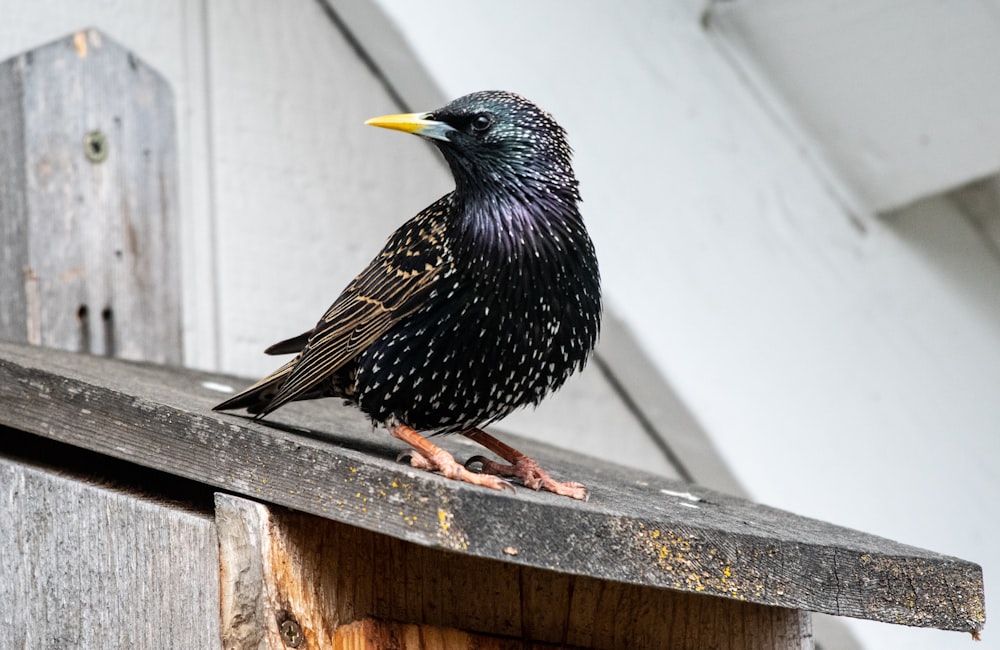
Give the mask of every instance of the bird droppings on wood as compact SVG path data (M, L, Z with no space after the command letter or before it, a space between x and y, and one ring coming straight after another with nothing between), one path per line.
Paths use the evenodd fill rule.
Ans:
M455 525L453 513L439 508L437 512L439 524L438 538L445 547L455 550L466 550L469 546L469 540L465 533L460 528Z
M754 598L760 598L765 587L758 577L746 582L733 574L732 565L721 556L717 548L704 545L695 534L650 528L640 523L635 534L640 549L662 570L668 572L674 588L700 593L704 592L747 601L747 590L751 591Z
M206 381L201 383L202 387L216 392L227 393L234 393L235 391L233 387L227 384L220 383L218 382Z
M664 488L659 491L662 494L669 496L677 497L688 501L695 502L701 501L701 498L693 494L689 491L677 491L669 490Z
M876 581L899 581L905 576L916 574L921 578L920 582L928 584L930 588L918 589L915 582L909 581L910 587L901 593L897 592L889 605L898 612L893 622L908 625L926 625L929 619L926 606L943 598L947 599L955 616L963 618L975 627L974 622L981 622L985 620L985 604L983 598L977 595L969 599L960 594L950 595L953 590L950 577L939 575L939 569L934 566L925 566L908 558L876 557L871 554L866 553L858 556L858 563L874 573ZM870 607L874 613L881 606L877 603L872 603Z

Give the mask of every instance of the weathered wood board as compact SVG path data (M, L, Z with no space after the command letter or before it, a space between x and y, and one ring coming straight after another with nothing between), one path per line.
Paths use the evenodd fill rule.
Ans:
M219 647L219 577L217 535L211 515L152 500L140 495L89 482L0 455L0 583L0 626L3 636L0 646L12 648L209 648Z
M85 30L0 63L0 292L6 304L0 311L0 338L130 359L175 363L181 362L180 266L178 262L177 165L173 97L168 83L138 58L95 30Z
M241 494L423 545L485 559L628 584L666 588L763 604L895 623L969 631L980 630L985 618L981 567L972 563L752 503L709 490L590 459L510 436L510 441L536 457L558 477L583 481L592 490L589 503L519 489L515 494L497 493L412 470L394 460L400 448L350 410L331 402L294 405L264 423L210 411L225 383L235 387L239 380L200 372L143 365L0 343L0 424L68 443ZM461 459L481 450L454 437L444 441Z

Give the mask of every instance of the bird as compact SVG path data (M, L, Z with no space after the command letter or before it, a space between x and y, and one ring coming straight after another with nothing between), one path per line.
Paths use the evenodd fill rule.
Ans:
M343 398L410 447L411 466L496 490L512 489L511 479L527 487L579 499L589 498L584 484L556 481L533 460L482 429L521 407L538 404L586 364L599 338L602 310L600 273L595 248L578 207L581 200L565 130L545 111L518 94L501 90L469 93L432 112L387 115L366 120L365 124L417 135L436 145L454 177L454 188L390 234L383 248L342 292L312 329L268 347L265 353L297 355L274 372L213 409L218 411L243 409L260 419L289 402L327 397ZM442 434L461 434L487 448L506 462L475 456L462 465L429 438Z

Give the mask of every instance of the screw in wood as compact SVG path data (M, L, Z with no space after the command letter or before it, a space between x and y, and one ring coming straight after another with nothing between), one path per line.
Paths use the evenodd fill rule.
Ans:
M281 636L285 645L294 648L300 647L304 643L304 638L301 627L294 619L288 618L281 622L280 627Z
M94 163L101 163L108 157L109 148L106 136L100 131L93 131L86 134L84 141L84 152L87 159Z

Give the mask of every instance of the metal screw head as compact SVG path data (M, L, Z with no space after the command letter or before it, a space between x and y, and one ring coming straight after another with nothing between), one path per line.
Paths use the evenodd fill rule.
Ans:
M280 632L282 639L286 646L293 648L298 648L304 643L305 639L301 628L295 620L289 618L281 622L280 627Z
M108 157L109 147L106 136L100 131L93 131L86 134L84 141L84 152L87 159L94 163L101 163Z

